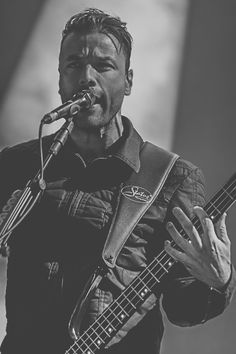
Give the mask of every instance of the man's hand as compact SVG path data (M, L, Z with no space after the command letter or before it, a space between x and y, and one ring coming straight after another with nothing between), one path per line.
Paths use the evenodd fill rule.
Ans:
M183 238L172 223L167 223L167 229L176 244L181 248L182 252L172 247L170 241L166 241L165 245L165 249L168 254L176 260L181 262L194 277L212 287L220 289L226 284L230 277L231 271L230 241L227 234L225 223L226 214L224 214L214 226L211 220L206 213L201 207L194 207L194 211L201 223L203 231L203 235L200 235L190 220L180 208L177 207L173 209L173 214L180 223L189 238L189 241Z

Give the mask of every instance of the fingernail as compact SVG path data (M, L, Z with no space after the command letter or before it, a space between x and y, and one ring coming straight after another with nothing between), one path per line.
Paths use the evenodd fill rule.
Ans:
M181 209L179 207L175 207L174 206L173 211L177 211L177 212Z
M173 227L173 223L171 222L167 222L167 225L166 225L168 229L171 229Z
M178 214L180 210L180 208L176 207L174 207L172 211L174 215L174 216L178 215Z
M205 225L210 226L212 221L211 220L211 219L206 217L206 218L203 219Z

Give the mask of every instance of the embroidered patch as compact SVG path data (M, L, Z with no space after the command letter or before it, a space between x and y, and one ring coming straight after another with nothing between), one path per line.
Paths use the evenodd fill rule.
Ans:
M126 186L121 189L121 193L130 200L142 203L147 203L151 200L152 196L152 194L147 190L141 187L137 186Z

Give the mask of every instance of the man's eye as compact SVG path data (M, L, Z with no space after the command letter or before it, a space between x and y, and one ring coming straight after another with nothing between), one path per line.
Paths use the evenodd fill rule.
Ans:
M79 67L79 63L77 62L72 62L68 64L69 69L70 68L74 68Z
M105 70L103 71L111 69L114 67L109 63L97 63L96 66L97 69L100 70Z

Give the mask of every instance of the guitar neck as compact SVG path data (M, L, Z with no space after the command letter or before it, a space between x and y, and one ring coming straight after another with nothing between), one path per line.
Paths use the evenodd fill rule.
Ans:
M164 276L168 274L170 269L176 262L163 250L125 289L103 312L83 334L72 345L66 352L66 354L74 354L78 353L85 354L90 354L94 353L105 346L123 326L134 313L137 309L150 295L155 287L160 283ZM213 222L217 222L222 214L228 210L235 201L236 197L236 173L230 179L214 196L205 206L204 209ZM198 218L194 217L192 221L198 232L202 232L201 224ZM188 239L188 237L182 228L179 231L184 238ZM172 240L172 246L177 247Z

